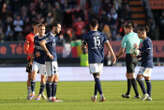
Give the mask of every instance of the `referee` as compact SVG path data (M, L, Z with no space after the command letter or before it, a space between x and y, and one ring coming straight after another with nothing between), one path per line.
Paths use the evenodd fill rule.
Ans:
M124 94L122 94L123 99L124 98L130 98L130 94L131 86L132 85L135 92L135 98L139 98L139 95L136 82L135 77L135 68L137 64L137 60L136 56L132 54L131 50L134 48L139 47L140 42L140 38L139 40L137 33L133 32L133 23L131 22L126 22L123 27L125 34L121 43L121 47L117 56L118 60L126 51L126 67L127 73L126 71L127 83L127 92Z

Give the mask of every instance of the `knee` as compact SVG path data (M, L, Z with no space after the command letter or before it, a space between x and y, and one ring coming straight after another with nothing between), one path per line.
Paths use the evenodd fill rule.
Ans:
M57 82L56 83L59 81L59 76L56 74L53 78L53 82Z
M131 73L127 73L126 75L127 79L134 79L135 78L135 74Z
M144 76L145 80L149 81L150 79L150 77L145 77Z
M138 74L136 79L139 80L143 78L144 77L140 74Z

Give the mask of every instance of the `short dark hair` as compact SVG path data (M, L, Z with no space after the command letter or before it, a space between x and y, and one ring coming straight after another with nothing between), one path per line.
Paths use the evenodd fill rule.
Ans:
M90 21L90 25L93 27L97 27L95 26L99 24L97 19L93 19Z
M128 21L124 23L123 26L123 27L128 28L134 28L134 23L132 21Z
M137 26L137 31L139 31L143 32L144 31L149 32L149 26L147 24L143 25L145 24L141 24Z
M45 24L38 24L38 28L39 27L45 26Z
M55 26L56 28L58 24L61 24L57 22L54 23L50 24L49 27L51 29Z

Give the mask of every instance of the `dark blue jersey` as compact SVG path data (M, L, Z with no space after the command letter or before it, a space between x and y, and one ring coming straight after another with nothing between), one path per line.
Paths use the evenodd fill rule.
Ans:
M34 46L35 44L34 48L35 46L34 51L34 61L35 61L41 64L45 64L45 52L41 46L40 45L40 41L44 39L46 37L44 36L42 37L36 36L34 38Z
M104 43L108 41L105 35L102 33L98 31L91 31L89 32L83 36L83 40L88 44L88 51L89 63L103 63L104 61Z
M46 36L46 40L45 38L46 42L46 46L50 53L53 55L54 59L53 60L51 59L47 56L46 57L46 61L57 61L56 45L57 37L58 36L56 36L51 32L49 32Z
M148 37L147 38L143 40L141 50L140 48L141 52L141 66L146 67L153 68L153 47L151 39Z

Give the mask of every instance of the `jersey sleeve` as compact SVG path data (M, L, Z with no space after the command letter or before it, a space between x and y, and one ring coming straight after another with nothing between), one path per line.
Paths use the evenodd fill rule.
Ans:
M46 41L46 43L52 42L51 41L51 40L49 36L48 36L44 39L42 39Z
M124 35L122 42L121 41L121 46L122 48L126 48L126 37Z
M30 42L29 35L27 35L26 38L24 45L24 49L26 54L28 53Z
M147 54L150 54L150 52L152 48L152 44L151 40L148 40L145 45L146 49L147 50L145 50Z

